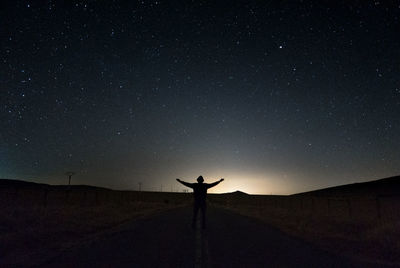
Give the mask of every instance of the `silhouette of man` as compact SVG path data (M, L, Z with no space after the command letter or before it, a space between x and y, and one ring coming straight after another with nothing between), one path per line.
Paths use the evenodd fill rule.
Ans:
M179 179L177 179L177 181L186 186L193 189L194 199L193 215L192 222L192 226L194 229L197 217L197 216L199 209L201 210L202 222L202 228L205 229L206 225L206 215L205 217L206 209L206 203L207 189L208 189L215 186L224 180L222 177L220 180L210 184L206 183L202 183L204 182L203 176L199 176L197 179L197 183L191 183L185 182Z

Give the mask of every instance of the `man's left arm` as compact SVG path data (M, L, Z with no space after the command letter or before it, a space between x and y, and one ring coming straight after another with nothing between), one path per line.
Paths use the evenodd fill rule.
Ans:
M207 184L207 188L211 188L217 185L221 182L225 180L222 178L220 180L210 184Z

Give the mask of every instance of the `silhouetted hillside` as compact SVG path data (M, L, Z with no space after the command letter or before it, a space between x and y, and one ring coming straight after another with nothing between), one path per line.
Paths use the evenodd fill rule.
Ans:
M106 188L93 186L85 185L70 185L72 186L64 185L52 185L40 183L31 182L19 180L5 179L0 179L0 187L5 188L21 188L28 189L26 188L36 189L45 188L62 189L85 190L101 190L99 189L106 190L111 190Z
M229 193L230 195L239 196L246 196L250 195L246 193L238 190L237 191Z
M332 196L336 196L334 197L342 196L346 196L375 195L396 195L400 194L400 176L391 177L367 182L349 184L345 185L338 186L307 192L296 194L292 196L295 196Z
M45 187L50 185L31 182L24 181L20 180L2 179L0 179L0 187L19 187L23 188L36 187Z
M322 197L332 196L339 197L367 195L400 195L400 176L391 177L367 182L355 183L327 188L301 193L290 195L293 196L324 196ZM5 179L0 179L0 188L30 188L34 189L43 188L61 189L82 190L111 190L111 189L100 187L85 185L52 185L19 180ZM239 190L234 192L222 194L210 194L213 196L230 196L236 198L243 198L253 196Z

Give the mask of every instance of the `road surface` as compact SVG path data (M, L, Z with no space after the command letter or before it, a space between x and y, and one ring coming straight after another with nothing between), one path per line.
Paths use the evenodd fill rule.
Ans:
M47 267L185 267L347 267L351 266L346 260L329 254L302 241L288 236L252 218L241 216L225 210L209 207L207 229L203 231L199 228L192 230L191 225L191 209L186 207L162 213L148 218L135 221L129 224L119 231L107 235L90 243L61 252L59 256L48 261L40 266Z

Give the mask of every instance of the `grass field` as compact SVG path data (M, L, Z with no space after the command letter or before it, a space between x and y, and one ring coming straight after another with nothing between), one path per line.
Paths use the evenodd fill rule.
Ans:
M159 212L189 204L191 196L187 194L117 191L101 188L82 186L74 186L70 188L63 186L55 186L5 182L0 186L0 266L7 265L16 266L28 263L39 264L42 260L55 255L61 250L95 239L100 235L122 228L124 224L139 218L149 216Z
M247 195L239 192L229 194L209 196L214 204L228 209L237 213L259 219L279 229L284 232L315 244L327 250L375 265L384 264L400 266L400 177L394 177L373 182L326 189L308 193L286 196Z

